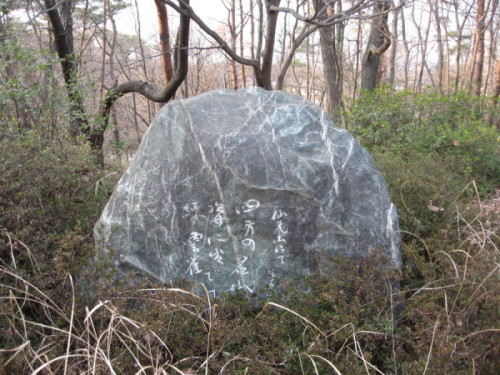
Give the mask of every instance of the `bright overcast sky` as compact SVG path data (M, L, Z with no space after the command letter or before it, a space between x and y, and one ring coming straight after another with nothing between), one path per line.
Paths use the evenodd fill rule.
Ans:
M141 23L141 30L142 38L147 41L152 41L158 37L158 28L156 8L153 0L137 0L139 7L139 11ZM192 0L189 2L199 16L212 27L216 26L217 20L223 20L227 18L227 11L220 0ZM120 12L116 19L119 32L133 35L137 34L136 27L136 10L134 0L129 0L130 7ZM173 9L167 7L170 16L176 14ZM176 24L172 27L177 28Z

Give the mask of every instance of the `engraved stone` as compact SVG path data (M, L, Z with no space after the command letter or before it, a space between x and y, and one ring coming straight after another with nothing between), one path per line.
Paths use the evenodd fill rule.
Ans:
M370 156L348 132L333 125L321 109L301 98L278 91L267 91L256 87L236 91L222 90L172 102L162 108L148 130L130 166L122 177L94 229L99 252L112 255L119 274L125 275L130 271L138 271L156 281L164 283L180 279L204 283L214 295L239 289L255 294L264 287L277 287L283 280L328 271L326 259L337 254L355 258L363 257L375 249L383 249L396 268L400 266L398 218L395 207L391 202L385 181L376 168Z

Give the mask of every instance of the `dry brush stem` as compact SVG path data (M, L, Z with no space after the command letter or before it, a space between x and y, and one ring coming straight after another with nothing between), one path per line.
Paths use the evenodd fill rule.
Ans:
M0 314L7 324L11 333L12 343L18 340L22 343L12 347L4 347L0 349L0 354L9 356L0 367L0 371L15 361L20 361L29 368L31 374L45 373L43 374L69 373L77 368L85 373L94 374L105 371L115 375L121 372L116 364L118 359L125 355L135 363L139 373L147 373L151 370L156 373L184 373L171 361L172 355L167 345L159 335L142 323L121 314L110 301L101 301L91 309L87 309L84 318L80 320L76 311L75 296L72 278L67 276L72 297L68 313L44 292L9 268L0 266L1 279L0 290ZM26 315L24 311L28 304L44 312L44 316L37 316L40 322L33 320ZM172 288L166 290L170 292L200 298L187 291ZM167 353L169 358L158 359L161 352ZM190 312L201 318L201 314ZM208 324L214 319L210 317Z

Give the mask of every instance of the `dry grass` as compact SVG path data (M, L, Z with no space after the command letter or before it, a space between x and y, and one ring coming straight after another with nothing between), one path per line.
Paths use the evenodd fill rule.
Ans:
M483 373L495 373L498 350L498 336L500 329L496 326L498 309L499 250L497 205L500 199L498 195L486 205L479 199L473 205L478 214L471 219L457 206L445 212L455 223L455 233L442 233L462 240L460 246L454 249L425 247L431 258L428 264L430 280L418 288L393 292L390 299L391 307L395 298L404 300L407 307L405 322L397 327L393 314L390 320L390 333L364 329L356 320L331 329L278 302L268 302L254 318L255 322L280 311L280 318L302 326L304 347L288 353L283 353L280 359L247 355L213 344L226 318L219 313L217 301L212 301L206 289L200 295L181 288L140 289L128 294L116 295L113 300L102 300L89 309L79 303L71 275L67 275L65 287L70 297L56 302L54 297L29 280L41 277L36 260L28 247L4 232L8 258L3 260L0 269L0 374L201 374L259 373L253 370L256 363L270 374L300 373L305 374L349 374L354 373L377 374L425 374L448 373L455 367L458 373L479 374L483 367ZM160 325L173 324L172 319L194 319L203 330L205 350L198 355L180 358L174 354L176 342L161 330L154 329L150 321L133 318L123 313L123 303L133 299L145 306L161 305L164 310ZM372 361L374 349L366 347L369 338L379 338L391 346L391 354L385 369ZM29 275L19 269L19 256L28 262L31 271ZM293 361L298 364L294 370L286 367ZM480 362L491 362L487 367Z

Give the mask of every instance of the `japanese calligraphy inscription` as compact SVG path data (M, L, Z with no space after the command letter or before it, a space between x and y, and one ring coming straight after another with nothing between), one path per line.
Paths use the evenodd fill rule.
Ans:
M225 285L224 291L244 290L250 293L255 293L264 287L276 288L277 276L284 274L287 269L287 259L291 255L287 249L287 238L293 238L289 225L289 215L284 208L269 207L256 199L249 198L234 207L234 217L231 222L227 219L225 207L217 200L209 201L204 204L195 201L182 204L182 216L184 232L184 246L189 257L186 261L186 273L190 279L203 283L215 293L215 286ZM238 245L237 250L233 248L234 244L232 236ZM233 226L228 232L228 225Z
M317 272L328 272L326 260L339 254L349 257L362 257L376 249L384 249L396 268L401 264L399 249L398 220L396 210L390 199L385 181L376 168L369 154L346 131L335 126L319 108L301 98L282 92L248 88L236 91L221 90L186 99L176 100L163 107L149 128L129 168L122 177L95 227L95 236L99 254L112 255L119 277L128 279L130 270L147 276L155 282L166 283L181 279L204 284L213 295L240 290L246 293L260 295L262 288L278 288L285 282Z

